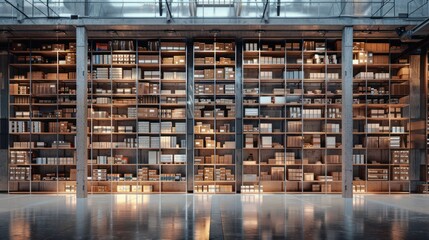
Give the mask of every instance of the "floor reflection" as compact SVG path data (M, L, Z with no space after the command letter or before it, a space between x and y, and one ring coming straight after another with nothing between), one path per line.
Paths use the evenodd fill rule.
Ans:
M28 239L209 239L213 238L234 239L275 239L279 238L300 239L358 239L362 238L401 239L429 239L429 232L427 225L429 221L429 196L417 195L406 195L392 197L388 195L361 195L345 201L338 195L209 195L176 194L154 195L92 195L87 199L77 199L71 195L15 195L1 194L0 199L0 239L11 239L15 240Z

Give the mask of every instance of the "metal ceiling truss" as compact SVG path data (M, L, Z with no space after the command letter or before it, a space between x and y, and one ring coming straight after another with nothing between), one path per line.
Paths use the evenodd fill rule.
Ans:
M374 18L381 18L386 16L390 11L394 10L395 6L395 1L393 0L384 0L380 2L380 7L373 13L371 17ZM387 10L385 8L386 6Z
M266 23L270 22L269 21L269 0L265 0L263 9L262 20Z
M172 0L165 0L165 2L167 10L166 20L168 23L172 21L172 14L170 6L170 4Z
M429 0L410 0L407 4L407 17L411 16L415 13L420 10L423 10L423 6L424 7L428 5Z

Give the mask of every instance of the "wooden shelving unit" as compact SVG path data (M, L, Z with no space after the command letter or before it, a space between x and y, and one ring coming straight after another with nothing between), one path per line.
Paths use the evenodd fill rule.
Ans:
M408 59L397 58L403 47L400 43L372 40L355 40L354 45L354 74L353 94L354 102L354 154L353 158L354 164L354 192L359 193L410 193L409 171L410 165L410 110L409 105L410 83L410 72Z
M89 153L90 165L88 175L90 179L90 191L94 193L99 192L141 192L150 193L173 192L186 192L187 161L186 150L186 47L185 43L179 40L167 41L155 39L146 40L92 40L90 54L91 64L90 68L91 76L89 94L90 107L89 122L91 128Z
M282 40L258 40L246 40L243 45L243 184L241 188L241 193L271 192L275 193L294 192L341 192L341 187L341 101L341 50L337 49L338 41L327 39L305 40L300 39Z
M76 65L75 45L72 40L68 41L64 40L59 41L55 40L35 41L23 41L11 43L9 73L9 143L9 192L73 192L75 188L75 176L74 172L76 160L75 155L76 113Z
M193 51L194 55L194 193L232 193L236 192L236 150L235 131L236 127L235 114L236 95L235 82L236 59L235 42L231 40L222 40L204 39L194 41L194 47Z
M341 41L337 39L247 39L237 45L233 39L193 39L193 49L186 49L185 41L178 39L94 39L89 41L88 112L88 171L90 193L184 193L190 191L200 193L341 193L342 163L341 114L342 110ZM75 139L76 131L76 67L75 46L72 40L12 42L10 50L9 146L9 192L74 192L76 175ZM353 161L354 193L410 193L410 73L408 59L398 58L403 46L399 41L373 40L355 40L353 64ZM422 177L429 185L429 169L427 161L422 167ZM188 146L188 126L194 126L192 146ZM193 119L188 119L187 106L193 106ZM193 69L193 82L188 82L188 68ZM188 186L187 177L193 178L193 187ZM193 60L189 63L185 56L193 56Z

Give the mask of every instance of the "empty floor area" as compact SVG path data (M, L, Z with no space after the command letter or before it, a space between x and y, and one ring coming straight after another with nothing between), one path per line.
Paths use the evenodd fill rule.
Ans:
M133 195L91 195L86 199L76 199L74 195L20 195L0 194L0 239L285 239L360 239L364 238L375 239L429 239L429 195L358 195L351 199L345 200L339 195L281 195L277 194L249 195L242 194L208 195L185 194Z

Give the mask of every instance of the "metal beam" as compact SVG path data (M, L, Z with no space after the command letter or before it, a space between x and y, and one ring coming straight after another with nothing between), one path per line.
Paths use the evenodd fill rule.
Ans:
M277 0L276 10L277 14L277 16L280 16L281 8L281 0Z
M265 23L268 23L269 21L269 0L265 0L264 7L263 11L262 20L264 20Z
M240 0L236 0L238 1L234 1L235 15L236 17L240 17L241 15L242 5L242 1Z
M353 150L353 83L353 67L352 63L353 55L353 27L347 26L343 28L342 49L342 119L342 127L341 125L342 133L342 194L343 198L353 198L353 164L352 160Z
M76 116L77 120L76 122L77 130L76 142L77 162L76 166L77 168L76 194L77 198L86 198L88 193L87 186L87 180L88 168L87 164L88 148L87 136L88 138L87 119L88 106L87 101L87 89L88 83L87 78L87 66L88 58L87 54L88 50L87 32L86 28L82 26L78 26L76 29L76 55L77 59L76 69L77 77L76 81L77 97L77 112Z
M196 0L192 0L194 1L190 1L189 4L189 12L191 17L195 17L197 13L197 9L196 7L197 5Z
M18 6L13 5L10 1L6 0L5 1L6 3L10 5L10 6L16 10L23 16L28 19L29 19L29 16L25 14L22 10L18 8ZM22 19L22 17L18 17L17 21L20 22ZM22 6L23 8L23 4L21 4Z
M167 10L167 14L166 19L167 23L170 23L172 20L172 15L170 7L169 0L165 0Z
M98 19L92 18L72 19L64 17L52 19L48 18L42 18L24 19L19 23L16 18L0 18L0 26L27 25L31 26L38 25L46 25L85 26L83 25L104 26L108 25L115 26L141 26L143 20L146 25L166 25L165 18L106 18ZM415 25L421 22L421 19L414 20L399 18L386 18L380 19L364 18L342 17L336 17L334 18L271 18L268 25L274 26L278 25L283 27L292 26L312 26L316 25L321 26L365 26L369 25L388 26L408 26ZM177 18L169 25L193 25L191 26L200 25L208 26L211 25L260 25L261 18L200 18L190 17L188 18ZM287 22L284 20L292 20Z

